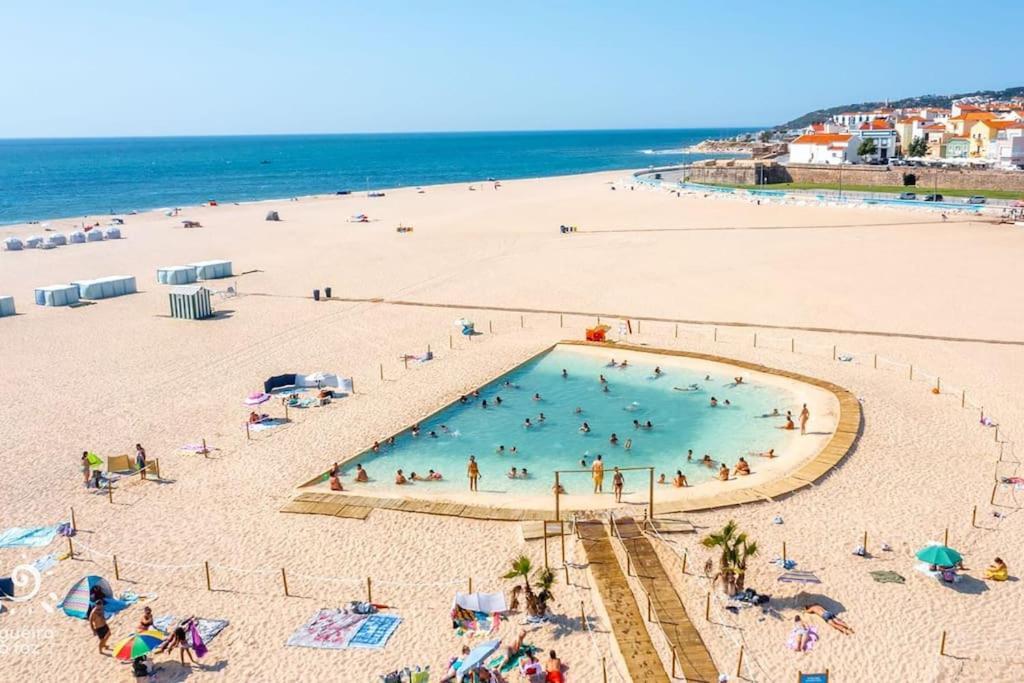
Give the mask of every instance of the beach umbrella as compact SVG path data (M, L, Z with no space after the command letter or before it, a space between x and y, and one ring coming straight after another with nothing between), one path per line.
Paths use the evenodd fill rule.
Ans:
M244 401L245 405L253 406L262 404L271 399L271 395L263 392L254 392L247 397Z
M500 640L490 640L479 645L474 648L466 655L458 669L458 681L461 682L475 669L492 653L500 647Z
M163 632L156 630L149 630L138 633L134 633L115 645L113 650L115 658L125 661L130 661L149 653L160 645L168 637Z
M932 545L924 548L916 554L917 559L930 565L942 566L946 567L953 566L962 560L962 556L955 550L946 546L938 545Z

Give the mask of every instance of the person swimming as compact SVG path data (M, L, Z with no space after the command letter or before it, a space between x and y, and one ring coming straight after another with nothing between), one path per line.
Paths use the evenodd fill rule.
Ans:
M666 484L667 482L665 473L661 473L658 480L657 479L657 483L662 484Z
M513 466L506 474L507 478L514 479L518 477L518 472L517 468Z
M503 401L500 395L496 395L495 398L495 404L500 406L501 405Z
M580 406L577 406L574 410L574 414L578 415L581 414L582 414L583 410Z
M617 367L617 362L616 362L613 357L607 365L607 367Z
M540 412L538 416L538 422L543 422L547 419L546 418L543 412Z
M673 387L675 391L688 392L700 391L700 384L692 383L685 387Z
M496 450L496 454L499 455L504 455L505 453L505 449L504 445L499 445L499 446Z
M687 462L692 462L693 457L693 453L692 449L688 449L687 454Z
M438 438L438 436L436 432L434 431L430 431L428 435L431 438Z
M717 397L712 396L710 399L710 407L716 407L718 406L718 402L716 398Z
M539 393L535 393L532 399L532 400L537 401L541 401L542 399L540 394Z
M619 366L620 369L625 369L628 365L628 360L624 359L620 365Z
M680 470L677 470L676 474L673 480L673 486L677 488L687 487L688 483L687 479Z
M704 465L708 467L714 467L714 462L711 458L709 454L705 453L700 462Z
M484 399L483 401L482 399L481 406L484 410L485 409L488 407L488 403L486 399Z
M602 384L606 384L607 382L607 380L603 374L600 374L599 377L599 382Z
M510 450L510 454L514 455L518 453L518 449L517 447L513 445Z
M648 430L653 429L653 425L651 421L649 419L642 427L643 429L647 429Z
M533 425L530 418L528 417L524 419L523 427L526 428L531 428Z
M420 427L418 423L411 428L411 436L416 437L418 437L420 433Z
M585 420L579 428L580 433L588 433L592 430L591 429L589 425Z
M466 395L461 395L459 399L460 404L466 404L468 403L468 399Z
M619 440L616 433L612 433L609 439L609 443L614 446L615 445L617 445Z
M356 482L365 483L369 481L368 475L366 471L361 464L357 464L356 469L355 480Z
M521 471L521 478L524 479L528 478L528 473L527 468L524 467Z
M442 474L431 469L428 474L427 480L436 481L442 480Z
M398 469L396 473L395 480L395 485L404 485L408 483L408 481L404 474L402 469Z
M660 377L663 373L663 372L660 367L661 366L656 366L654 370L654 374L656 377Z
M610 388L608 384L607 383L602 385L602 391L605 393L610 393Z
M641 427L640 422L636 419L633 420L633 425L634 429L638 429Z
M562 377L564 378L568 378L568 374L566 369L563 368L561 374Z
M731 404L730 400L729 399L725 399L724 401L724 405L726 406L730 406Z

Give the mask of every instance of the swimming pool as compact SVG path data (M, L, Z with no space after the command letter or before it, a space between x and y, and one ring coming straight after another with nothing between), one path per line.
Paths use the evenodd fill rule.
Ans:
M379 452L366 451L343 468L344 482L350 482L357 462L369 472L372 482L364 487L425 494L467 491L467 458L474 454L481 470L480 492L530 496L550 493L556 469L588 469L597 455L602 455L606 471L606 490L610 489L610 470L614 467L652 466L669 479L680 469L692 485L713 478L718 471L687 459L687 449L692 449L695 460L706 453L733 466L740 455L774 448L781 457L794 433L783 430L784 417L771 417L773 410L799 412L801 396L780 383L762 383L748 376L737 386L733 377L745 372L730 366L646 353L619 354L630 358L627 368L608 366L616 350L558 346L480 388L478 396L469 395L421 422L418 437L407 430L397 435L393 446L382 445ZM430 469L443 474L443 480L400 486L393 484L396 470L425 477ZM562 478L567 493L585 493L592 485L584 474ZM646 472L627 473L627 487L647 480ZM511 479L506 475L512 467L529 472L526 478ZM643 425L650 421L653 428L635 427L634 420ZM591 427L589 433L579 430L584 421ZM618 445L609 443L613 432L618 438ZM718 407L710 407L711 397L718 399ZM663 374L654 375L658 365Z

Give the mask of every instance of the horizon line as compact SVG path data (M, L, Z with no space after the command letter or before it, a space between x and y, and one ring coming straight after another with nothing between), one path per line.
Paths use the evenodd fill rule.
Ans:
M715 126L667 127L611 128L572 128L491 130L483 129L459 130L364 131L342 132L297 132L275 133L235 133L223 134L213 133L191 134L115 135L84 136L78 135L50 136L0 137L0 142L25 141L88 140L132 140L155 139L206 138L284 137L315 136L361 136L384 135L392 136L407 135L430 135L548 133L675 131L680 130L765 130L771 127L735 125Z

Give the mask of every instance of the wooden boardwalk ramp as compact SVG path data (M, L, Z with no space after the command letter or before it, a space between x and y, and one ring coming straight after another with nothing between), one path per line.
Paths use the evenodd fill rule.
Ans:
M652 545L633 519L629 517L615 517L614 527L624 546L634 572L650 598L654 614L676 652L679 665L687 683L717 683L718 671L700 635L689 618L680 599Z
M599 520L579 521L577 526L594 581L608 615L613 635L626 663L631 678L635 683L671 680L662 663L651 640L642 616L612 548L611 541L603 524Z

